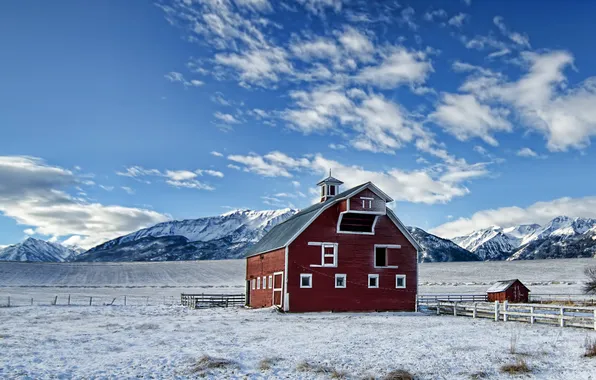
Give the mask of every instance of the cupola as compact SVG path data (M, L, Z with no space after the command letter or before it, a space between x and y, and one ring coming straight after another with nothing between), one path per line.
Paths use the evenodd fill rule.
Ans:
M331 176L331 169L328 177L320 181L317 185L321 187L321 202L324 202L329 199L332 198L339 193L339 189L343 182Z

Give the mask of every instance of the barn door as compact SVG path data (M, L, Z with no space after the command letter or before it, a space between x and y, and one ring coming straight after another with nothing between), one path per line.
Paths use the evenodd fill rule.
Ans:
M272 294L273 300L273 305L281 307L282 306L283 294L283 272L275 272L273 275L273 296Z

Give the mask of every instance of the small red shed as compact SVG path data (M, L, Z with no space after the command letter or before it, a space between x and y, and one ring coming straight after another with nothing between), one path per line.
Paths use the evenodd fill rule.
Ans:
M415 310L418 282L418 253L421 248L392 210L387 204L394 200L372 183L368 182L340 192L341 181L330 176L317 184L321 187L321 201L305 209L272 228L250 251L247 257L246 284L247 304L254 308L276 306L290 312L335 311Z
M506 301L514 303L523 303L528 302L530 290L518 279L513 279L511 280L499 281L492 285L487 291L488 301L492 302L497 301L501 302Z

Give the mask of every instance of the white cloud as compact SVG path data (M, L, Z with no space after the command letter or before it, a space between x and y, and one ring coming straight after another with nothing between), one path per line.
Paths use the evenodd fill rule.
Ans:
M317 15L323 16L327 9L331 10L337 13L337 12L341 11L342 7L342 0L296 0L301 4L309 11Z
M130 195L134 195L136 193L135 190L130 187L126 186L122 186L121 189L125 191L126 193Z
M111 186L99 185L99 187L107 191L112 191L114 188L114 186Z
M496 146L498 142L491 134L496 131L511 131L512 128L506 117L508 113L506 109L494 109L487 105L479 103L477 99L472 95L444 94L439 105L436 109L429 117L439 124L447 131L459 139L463 141L467 140L473 137L479 137L489 144Z
M224 174L222 172L214 170L206 169L199 169L194 172L200 175L206 174L207 175L215 177L222 178L224 177Z
M426 55L422 52L411 52L402 47L398 47L393 49L383 60L379 65L366 67L357 75L356 80L361 83L377 86L383 89L391 89L403 84L421 83L425 81L427 76L433 69L431 64L426 59Z
M35 232L32 228L28 228L23 231L25 234L30 236L35 234Z
M287 75L293 72L292 66L284 49L277 47L269 47L271 48L249 50L239 54L235 53L225 54L221 53L215 55L215 61L220 65L233 68L238 72L240 84L246 86L250 84L265 87L280 81L280 75Z
M277 176L290 177L292 171L300 171L307 170L314 173L328 173L328 169L332 169L334 176L344 181L346 187L351 187L368 181L372 181L397 200L410 202L431 204L447 202L456 197L466 195L470 191L462 184L471 179L483 176L487 174L484 164L452 166L436 166L427 170L404 171L396 168L378 172L367 170L361 167L344 165L336 161L330 160L318 154L310 158L292 158L285 162L270 160L271 155L260 156L253 153L248 156L231 156L227 158L244 165L244 170L264 176L273 177Z
M194 79L189 81L184 78L183 74L182 74L178 72L170 72L164 76L167 79L171 82L177 82L181 83L185 86L197 87L202 85L205 83L201 81Z
M203 190L214 190L213 186L197 181L196 177L204 174L215 177L223 178L224 174L218 171L198 169L194 171L186 170L167 170L163 173L156 169L145 169L139 166L132 166L134 167L127 168L125 172L117 172L118 175L128 176L139 179L143 177L151 176L165 178L165 183L171 186L178 188L182 187ZM130 194L135 193L128 190L126 190L131 188L121 187ZM147 180L146 183L150 183Z
M424 14L424 19L427 21L432 21L436 19L440 19L447 18L447 12L443 9L439 9L437 10L429 11Z
M530 45L529 38L527 35L515 32L510 31L506 26L503 21L503 17L499 16L495 16L493 19L494 24L496 25L503 35L507 37L512 41L518 45L529 48L531 47Z
M467 4L465 5L470 6L472 2L472 0L462 0L464 4Z
M240 6L245 7L254 11L267 12L272 10L271 4L270 4L268 0L234 0L235 3Z
M301 182L296 181L292 181L293 186L297 188L299 188L301 184L299 183Z
M223 157L223 154L219 152L215 151L212 151L210 154L217 157Z
M343 32L339 36L339 42L343 45L344 49L350 53L355 54L363 60L369 60L370 56L374 51L374 45L367 36L356 29L352 27L346 27Z
M214 113L214 117L223 122L227 124L236 124L240 123L240 121L236 119L233 115L225 113L222 113L218 111Z
M531 149L527 147L526 147L519 149L516 153L516 155L521 157L538 158L548 158L544 155L540 155Z
M459 13L448 20L448 24L459 28L460 27L461 27L468 17L468 15L464 13Z
M17 223L31 227L35 234L57 237L76 235L82 236L80 246L87 248L107 240L162 221L169 220L168 216L150 210L87 202L69 195L68 190L76 186L78 179L76 175L68 170L55 166L48 165L39 158L20 156L2 156L0 160L0 211L4 216L14 219Z
M231 169L237 170L241 170L243 169L239 166L232 164L228 164L227 167Z
M416 24L414 20L415 10L411 7L407 7L401 11L400 17L398 18L398 22L407 26L411 29L413 30L417 30L418 29L418 25Z
M295 56L305 61L309 61L313 59L337 59L341 53L334 41L330 39L321 37L318 37L312 40L300 41L295 41L290 45L290 49Z
M346 146L342 144L336 144L332 143L327 146L331 149L337 150L341 150L346 149Z
M495 226L507 227L522 224L532 223L545 224L557 216L580 217L596 218L596 197L592 196L581 198L570 198L568 197L556 199L551 201L537 202L526 208L516 207L507 207L478 211L468 218L460 218L451 222L446 223L430 230L430 232L439 236L447 238L451 238L467 234L479 229Z

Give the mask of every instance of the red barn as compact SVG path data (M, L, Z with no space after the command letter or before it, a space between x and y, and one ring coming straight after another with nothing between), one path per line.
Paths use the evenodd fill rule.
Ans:
M488 301L492 302L497 301L501 302L506 301L516 303L527 303L529 299L529 294L530 290L522 283L517 278L512 280L506 280L497 282L490 287L487 291Z
M415 310L418 280L418 252L421 248L391 209L386 206L392 199L370 181L340 193L341 181L330 176L317 184L321 187L321 201L303 210L270 230L249 252L246 265L247 305L256 308L278 306L289 312L336 311Z

